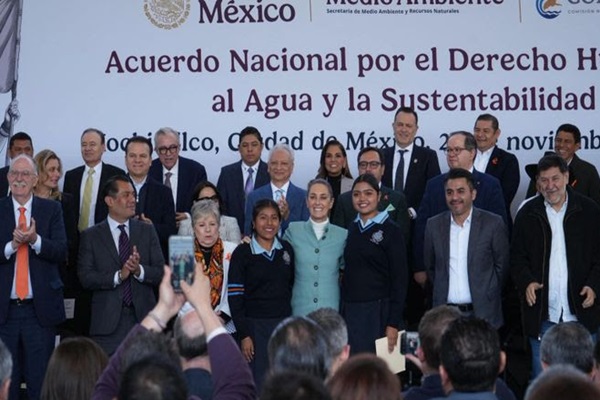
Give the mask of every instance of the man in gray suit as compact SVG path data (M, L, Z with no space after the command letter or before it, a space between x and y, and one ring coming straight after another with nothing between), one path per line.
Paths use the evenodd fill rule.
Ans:
M117 175L109 179L103 189L103 198L108 207L108 217L102 222L82 232L81 236L78 263L78 274L84 288L93 291L90 333L91 337L109 354L113 353L132 327L142 319L157 304L153 289L161 282L164 260L157 235L154 229L148 229L148 224L131 218L135 215L136 200L134 188L126 176Z
M463 312L487 320L496 330L503 325L501 301L502 287L509 270L509 245L505 225L501 217L472 206L477 194L471 172L458 168L449 170L445 182L445 196L449 210L430 218L426 225L424 245L424 263L430 280L433 284L433 306L444 304L453 305Z

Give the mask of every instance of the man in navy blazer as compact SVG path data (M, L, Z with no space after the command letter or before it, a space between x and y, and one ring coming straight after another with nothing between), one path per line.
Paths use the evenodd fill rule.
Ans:
M461 168L471 172L477 193L474 203L475 207L494 213L502 217L507 224L507 217L503 194L499 181L490 175L477 171L473 167L476 151L476 140L471 133L464 131L457 131L450 134L448 141L446 152L447 161L450 168ZM417 282L424 285L426 281L426 275L423 260L423 249L425 228L428 218L448 210L446 202L444 184L447 173L431 178L427 183L426 190L418 210L413 243L414 269L414 277Z
M125 161L128 173L136 192L136 216L142 221L152 225L156 230L164 257L168 260L168 237L176 234L175 211L171 189L150 177L148 173L150 167L152 154L152 144L150 139L140 136L134 136L127 141L125 153Z
M263 138L259 131L254 127L249 126L240 131L238 150L241 157L240 161L222 167L217 184L218 191L223 201L223 214L236 218L240 228L240 232L244 232L245 207L246 195L253 190L269 183L270 179L267 164L261 160L261 155L263 148Z
M497 118L490 114L481 114L476 121L474 129L474 136L477 142L477 153L474 164L475 169L484 172L497 178L500 182L505 202L509 233L512 229L511 204L519 187L520 179L519 163L515 155L502 149L497 146L497 142L501 132Z
M177 222L188 217L185 213L189 213L193 202L193 193L194 189L199 183L207 180L207 174L204 166L196 161L179 156L181 148L179 133L171 128L165 127L158 130L154 136L154 147L159 159L153 160L149 171L149 175L152 179L165 185L172 190L172 196L175 207Z
M11 196L0 198L0 239L3 250L0 256L0 337L10 350L13 358L12 382L10 399L18 399L21 378L24 374L29 398L39 399L47 364L54 348L56 326L65 319L63 296L63 284L60 277L59 266L63 264L67 256L67 241L60 202L33 197L33 188L37 181L35 162L28 155L22 154L12 160L8 175ZM17 253L24 251L24 269L17 269ZM17 283L23 271L23 289ZM21 212L26 221L20 225Z
M102 155L106 151L105 138L105 134L99 130L94 128L88 128L81 134L81 153L85 164L68 171L65 174L63 191L72 195L77 208L77 221L80 231L97 223L105 219L108 213L108 210L104 201L101 196L102 188L109 178L116 175L124 175L125 173L121 168L102 162ZM88 175L91 169L94 171L92 178L92 194L90 206L89 219L84 223L79 221L82 209L82 199Z
M290 221L307 221L310 215L306 203L306 191L292 184L290 180L294 166L294 154L292 149L286 144L278 144L272 148L269 155L268 170L270 177L270 183L252 191L248 196L246 201L244 235L250 235L252 231L252 212L255 204L258 200L267 198L275 200L278 204L283 218L280 229L282 236Z
M393 125L395 142L394 146L383 149L385 162L385 171L381 181L382 185L404 193L410 215L414 219L424 193L427 181L441 173L436 152L426 147L418 146L414 142L418 129L418 115L411 107L401 107L395 114ZM398 171L401 151L403 152L404 167L401 179Z
M424 245L424 261L428 276L433 285L433 306L452 304L467 312L490 323L497 330L503 325L502 304L502 292L509 270L509 243L505 225L500 216L474 207L473 202L477 195L471 173L463 169L452 169L448 172L445 184L446 198L449 210L432 217L427 221Z
M11 160L20 154L26 154L33 158L33 146L31 137L26 132L19 132L10 137L8 151L8 155ZM6 166L0 169L0 197L8 196L9 188L7 176L9 168L9 166Z

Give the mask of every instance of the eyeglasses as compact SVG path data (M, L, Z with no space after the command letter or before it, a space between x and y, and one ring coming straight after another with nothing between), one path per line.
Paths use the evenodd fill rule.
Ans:
M168 147L161 147L157 148L157 150L160 155L173 154L178 150L179 146L177 145L172 145Z
M358 163L358 167L361 169L373 168L372 169L378 168L381 166L381 162L377 161L371 161L369 162L363 161Z
M212 195L214 196L203 197L196 199L197 202L205 200L218 201L219 199L218 195Z
M457 155L461 153L463 151L468 149L464 148L456 147L458 148L447 148L443 151L447 154L450 155Z
M28 179L36 174L35 173L31 171L22 171L12 170L8 172L8 175L12 177L21 177L27 179Z

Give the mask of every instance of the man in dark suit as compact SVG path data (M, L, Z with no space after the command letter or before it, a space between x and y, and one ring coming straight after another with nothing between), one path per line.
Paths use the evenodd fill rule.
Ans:
M515 155L502 149L497 146L497 142L501 132L497 118L490 114L482 114L476 119L474 130L474 134L477 144L477 152L474 164L475 169L495 177L500 181L504 197L509 233L512 229L511 204L518 189L520 181L519 163Z
M253 190L269 183L270 178L268 172L268 165L260 159L263 148L263 139L259 131L253 127L249 126L240 131L238 150L241 156L241 160L223 167L219 176L217 187L223 201L224 214L236 218L241 232L244 232L245 208L245 203L247 195Z
M477 193L474 203L475 207L500 215L506 223L507 217L501 186L497 179L489 175L475 170L473 166L476 150L476 140L471 133L464 131L458 131L450 134L446 151L447 162L450 168L461 168L471 172ZM413 242L414 270L414 277L417 282L424 285L426 281L426 275L423 262L423 247L426 222L431 217L448 210L445 194L444 183L447 173L431 178L427 183L425 193L418 211Z
M427 221L424 245L424 261L428 276L433 285L433 306L444 304L454 305L462 311L488 321L496 330L503 325L502 306L501 302L503 286L509 271L509 243L505 225L500 216L473 207L477 192L470 172L462 169L451 169L446 176L445 189L446 200L449 210L432 217Z
M78 228L80 232L91 226L105 219L108 213L106 205L101 195L102 189L104 185L110 177L124 174L123 170L115 166L108 164L102 162L102 155L106 151L105 136L100 130L93 128L88 128L82 133L81 140L81 153L85 164L66 172L64 180L63 192L72 194L74 201L78 208ZM85 194L89 192L89 197Z
M136 199L135 190L126 176L116 176L109 179L103 190L104 199L109 209L109 213L106 220L82 232L81 237L78 264L79 277L83 286L93 292L90 333L91 337L109 354L113 353L132 327L143 319L156 303L154 289L159 283L162 277L164 261L155 230L149 229L147 224L132 218L135 214Z
M179 133L171 128L165 127L158 130L154 136L154 147L159 158L152 161L149 173L149 176L154 180L165 185L171 189L176 212L176 220L179 221L186 219L193 203L193 193L194 189L199 183L207 180L207 174L204 166L196 161L180 156L181 147Z
M65 319L62 284L58 267L65 261L67 254L67 243L60 202L33 197L33 188L38 180L34 160L26 154L16 156L12 161L8 175L11 196L0 199L0 238L4 249L0 257L0 337L11 351L14 363L10 399L18 399L21 375L24 375L29 399L39 399L47 364L54 348L56 326Z
M306 191L294 185L290 180L294 167L294 154L292 149L286 144L279 144L273 147L269 155L268 170L270 178L270 183L254 190L247 197L245 211L245 216L244 235L250 235L252 230L252 212L255 204L258 200L267 198L275 200L278 204L283 217L280 228L282 236L290 222L297 221L307 221L310 215L306 203Z
M11 160L20 154L26 154L33 158L33 146L31 137L26 132L19 132L10 137L9 144L8 155ZM9 194L9 188L7 176L9 170L9 166L6 166L0 169L0 197L3 197Z
M385 171L381 181L383 185L403 193L406 197L407 205L410 218L410 236L414 237L415 220L425 189L427 181L441 173L437 155L435 151L426 147L418 146L414 143L418 128L418 115L411 107L401 107L396 112L392 126L394 131L395 145L384 149ZM429 305L426 301L429 297L415 281L410 278L407 293L407 302L411 307L405 307L405 318L409 324L418 322ZM411 268L414 263L412 253L412 244L407 242L408 250L408 263Z
M365 147L358 153L358 165L359 175L367 173L373 175L380 185L381 195L378 205L378 211L387 211L391 219L397 223L402 229L404 237L404 242L407 244L410 236L409 217L405 196L402 192L393 190L381 184L381 179L385 171L385 162L382 150L374 147ZM357 212L352 205L352 190L341 194L338 198L338 205L332 218L333 223L348 230L356 218Z
M596 168L593 164L583 160L576 155L581 146L581 133L578 127L572 124L562 124L557 130L556 136L554 142L554 151L567 163L569 170L569 185L572 189L585 196L592 198L596 203L600 204L600 177ZM535 195L537 191L536 186L536 175L537 169L535 164L526 166L526 170L531 172L531 179L527 193L527 198Z
M425 190L425 186L428 180L441 173L436 152L426 147L417 146L414 142L418 129L418 115L412 108L402 107L396 112L392 126L394 130L395 144L394 146L383 149L385 161L385 171L381 180L382 185L404 193L411 219L416 218L416 214Z
M152 160L152 144L150 139L140 136L134 136L127 141L125 152L125 162L128 174L136 191L136 215L142 221L154 226L157 233L164 257L168 260L168 240L169 236L176 234L175 211L171 189L159 182L151 178L148 174Z

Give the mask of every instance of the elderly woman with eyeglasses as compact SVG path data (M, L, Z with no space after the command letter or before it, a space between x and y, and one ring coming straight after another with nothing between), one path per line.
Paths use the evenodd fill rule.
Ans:
M219 234L222 240L237 243L241 243L241 234L237 220L233 217L223 215L223 203L220 195L215 185L208 181L203 181L195 187L193 194L194 203L204 200L209 200L215 202L217 205L220 213L219 230ZM178 235L191 236L194 234L193 225L193 218L188 218L181 221L179 226Z
M191 217L193 222L194 250L196 262L200 263L204 266L203 273L209 277L211 288L211 302L214 309L221 318L227 330L231 333L236 331L231 320L231 313L229 307L227 292L227 287L229 264L233 251L239 244L224 240L220 237L219 230L221 217L218 204L211 200L199 200L192 206Z

